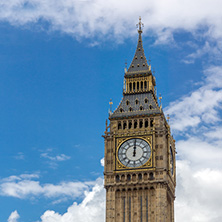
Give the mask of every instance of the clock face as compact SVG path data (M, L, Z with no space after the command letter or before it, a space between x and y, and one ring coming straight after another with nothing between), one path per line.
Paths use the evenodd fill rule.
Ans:
M145 140L138 138L134 138L126 141L121 145L118 151L118 157L121 163L126 166L129 167L139 167L145 164L149 159L151 155L151 150L150 146Z
M173 156L172 148L170 145L170 171L172 176L174 172L173 173L174 169L174 165Z

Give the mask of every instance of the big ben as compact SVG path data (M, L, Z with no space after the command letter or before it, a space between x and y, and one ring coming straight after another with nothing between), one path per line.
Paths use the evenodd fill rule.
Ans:
M158 101L155 90L156 85L156 81L151 69L151 65L147 63L143 47L142 38L142 23L140 18L138 26L138 42L135 54L128 70L125 70L124 81L123 97L119 105L113 113L110 113L109 120L103 137L105 141L104 184L106 191L106 222L174 222L174 206L176 181L175 164L175 141L172 137L169 124Z

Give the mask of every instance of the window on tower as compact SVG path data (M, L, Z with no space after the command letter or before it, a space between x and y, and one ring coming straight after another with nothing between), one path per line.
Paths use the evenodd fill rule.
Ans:
M145 128L149 127L148 126L148 120L146 118L145 123Z
M134 127L136 130L137 126L137 120L135 120L134 123Z
M133 128L132 127L132 121L129 121L128 126L129 129Z
M139 125L140 128L144 127L143 126L143 120L140 120Z

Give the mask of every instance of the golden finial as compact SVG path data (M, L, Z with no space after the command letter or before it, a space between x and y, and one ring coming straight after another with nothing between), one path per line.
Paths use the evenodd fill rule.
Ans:
M112 107L113 103L111 98L109 104L110 105L109 114L110 116L112 113Z
M126 74L127 70L127 58L125 61L125 66L124 71Z
M142 27L144 27L144 25L141 21L141 16L139 16L139 23L137 24L138 32L141 33L142 33Z
M169 124L170 117L168 113L167 115L167 120Z
M159 95L159 99L160 105L160 109L162 109L162 97L160 93Z

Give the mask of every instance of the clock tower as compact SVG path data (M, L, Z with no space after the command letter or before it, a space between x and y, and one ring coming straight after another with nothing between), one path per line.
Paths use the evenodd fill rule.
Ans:
M175 141L171 135L170 128L161 107L158 103L155 90L156 82L155 78L151 70L151 66L147 62L144 52L142 41L142 24L140 19L138 26L138 42L135 54L129 69L125 70L124 81L123 97L119 105L113 113L110 113L109 120L109 126L106 122L106 129L104 134L105 148L104 174L106 194L106 222L174 222L174 206L176 181L175 164Z

